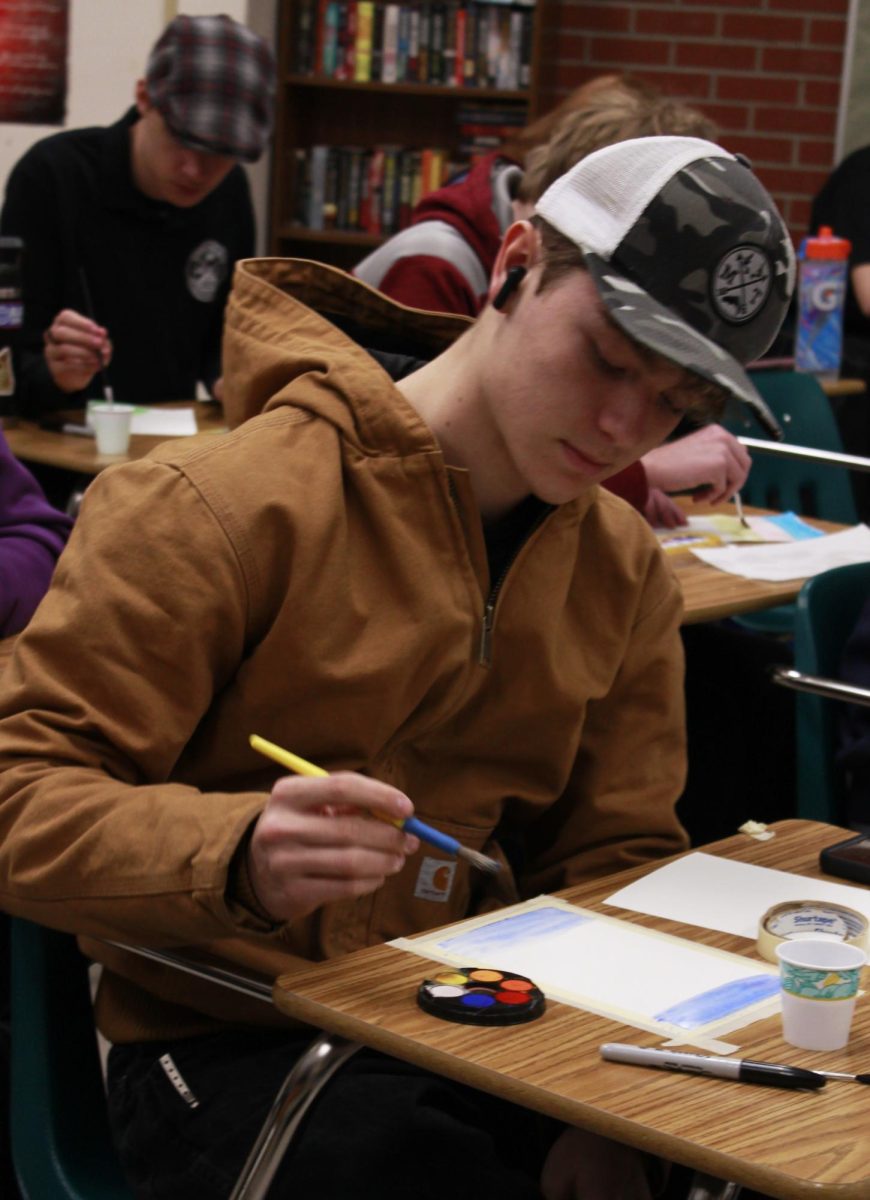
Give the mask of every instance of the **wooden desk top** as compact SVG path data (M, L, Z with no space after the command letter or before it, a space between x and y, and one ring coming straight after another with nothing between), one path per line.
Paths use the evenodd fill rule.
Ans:
M848 1082L832 1081L820 1092L797 1092L602 1062L597 1049L605 1041L624 1041L646 1046L661 1044L654 1035L551 1001L544 1016L528 1025L505 1028L477 1028L445 1022L422 1012L414 1002L418 983L435 969L435 963L389 946L378 946L280 977L273 992L277 1007L291 1016L571 1123L785 1200L867 1200L870 1189L870 1090ZM742 1057L855 1073L870 1069L870 994L858 1003L851 1041L845 1050L821 1053L794 1049L782 1040L778 1015L729 1034ZM729 857L818 878L818 850L847 836L849 831L814 822L790 820L773 825L777 836L764 844L740 834L703 849ZM755 957L752 941L604 906L601 900L649 868L638 868L559 893L572 902L630 921Z
M864 379L850 378L840 378L840 379L828 381L820 381L821 387L828 396L843 396L863 393L867 390Z
M18 425L3 430L5 438L16 457L23 461L43 464L72 471L84 475L95 475L108 466L141 458L158 445L170 439L164 436L132 435L128 453L124 455L106 456L97 454L95 438L41 429L35 422L21 421ZM203 403L192 400L161 405L166 408L194 408L199 432L221 432L226 426L220 406L214 403ZM70 412L69 420L83 424L84 417L81 412Z
M801 579L773 583L748 579L721 571L704 562L688 551L672 552L667 555L674 569L683 593L684 603L684 625L719 619L790 603L795 600L805 580ZM686 513L700 515L716 511L734 513L733 506L729 505L717 509L702 505L693 505L684 497L679 500ZM807 518L810 523L828 533L839 531L847 527L837 523ZM759 515L765 511L747 506L745 512Z

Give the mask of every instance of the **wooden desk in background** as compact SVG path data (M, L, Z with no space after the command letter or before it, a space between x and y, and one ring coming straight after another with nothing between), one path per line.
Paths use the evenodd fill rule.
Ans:
M542 1018L529 1024L505 1028L477 1028L448 1023L423 1013L414 1002L419 982L439 969L436 963L388 946L377 946L279 977L274 990L275 1005L288 1015L564 1121L784 1200L866 1200L870 1192L870 1095L857 1084L832 1080L821 1092L798 1092L602 1062L597 1049L606 1041L624 1041L651 1047L659 1042L656 1036L553 1001ZM778 1015L729 1034L743 1057L856 1073L870 1068L870 996L859 1002L848 1049L821 1053L796 1050L782 1041ZM740 834L704 848L707 852L818 878L818 851L848 835L848 831L815 822L790 820L775 824L776 837L764 844ZM566 900L622 919L746 955L756 953L752 941L605 906L602 900L658 863L559 892Z
M864 393L867 389L864 379L842 378L837 380L825 381L820 381L820 385L828 397L844 396Z
M793 602L805 581L801 579L773 583L749 579L723 572L699 559L688 550L668 553L668 558L674 569L683 593L684 603L683 625L725 618ZM703 504L695 505L683 496L678 502L688 515L702 515L712 512L735 512L732 505L715 508ZM807 517L807 522L828 533L840 531L848 526ZM766 510L745 506L745 513L762 516Z
M170 439L165 436L132 435L128 454L104 457L97 453L95 439L91 437L53 431L40 428L36 423L22 420L19 424L3 431L7 442L15 456L25 462L36 463L71 471L78 474L94 476L108 466L141 458L158 445ZM194 408L199 432L222 432L226 426L221 407L215 403L202 403L192 400L158 406L164 408ZM71 422L84 423L83 412L70 412L67 416Z

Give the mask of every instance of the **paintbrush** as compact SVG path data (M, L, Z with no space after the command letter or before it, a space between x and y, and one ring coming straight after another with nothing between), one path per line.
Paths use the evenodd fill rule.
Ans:
M749 524L744 514L742 500L739 491L734 493L734 501L738 518L740 522L744 527L749 528Z
M372 811L372 815L387 822L427 843L467 862L478 869L492 873L500 870L500 864L495 860L464 846L455 839L429 826L415 817L403 819L392 819L381 813ZM297 774L310 777L326 777L329 772L253 733L249 738L250 745L255 750Z
M870 1085L870 1073L853 1074L828 1071L813 1067L813 1072L829 1079L835 1079L856 1082L856 1083Z
M84 302L85 314L89 319L97 324L87 277L83 267L79 267L79 273ZM108 381L108 377L105 363L101 358L101 366L97 374L100 381L101 389L106 400L110 405L114 405L114 397L113 390Z

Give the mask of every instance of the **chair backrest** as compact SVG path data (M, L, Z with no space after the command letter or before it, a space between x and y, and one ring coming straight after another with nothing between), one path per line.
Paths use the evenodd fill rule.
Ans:
M794 631L794 665L800 672L837 679L842 651L870 591L870 565L869 561L833 569L806 581L797 598ZM797 807L799 817L845 823L845 792L843 775L835 766L837 711L842 702L800 691L795 697L797 773Z
M783 458L754 451L752 469L741 494L745 503L781 511L790 511L848 524L856 524L858 516L848 470L822 463ZM751 374L753 383L783 427L786 442L842 453L843 447L836 419L827 396L816 379L808 374L776 370L760 370ZM739 416L726 419L725 426L736 435L771 440L745 405Z
M11 935L11 998L12 1032L11 1086L11 1128L13 1160L24 1200L131 1200L111 1139L90 995L88 966L72 935L57 932L13 917Z

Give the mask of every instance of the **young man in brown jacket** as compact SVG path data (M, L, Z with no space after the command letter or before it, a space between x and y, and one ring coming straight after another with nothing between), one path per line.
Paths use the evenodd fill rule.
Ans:
M756 400L740 364L758 356L777 330L791 293L794 256L779 214L748 168L711 142L654 137L612 146L586 159L544 193L535 216L508 229L492 275L490 304L477 321L405 309L342 273L310 263L250 261L238 267L226 325L225 366L231 435L165 446L143 461L105 472L92 487L50 593L18 648L0 696L0 900L10 911L76 932L103 966L96 1018L110 1041L109 1095L119 1146L137 1197L227 1196L281 1078L312 1035L206 985L170 976L92 938L156 945L192 945L271 974L428 927L678 850L686 843L673 811L685 775L679 589L644 520L597 483L660 442L687 410L714 416L727 396ZM530 1113L373 1053L361 1053L329 1083L273 1186L273 1196L437 1196L447 1178L462 1196L488 1188L509 1199L646 1195L644 1164L633 1152L537 1121ZM503 863L489 879L367 814L412 813ZM254 731L330 770L324 779L280 777L247 743Z

